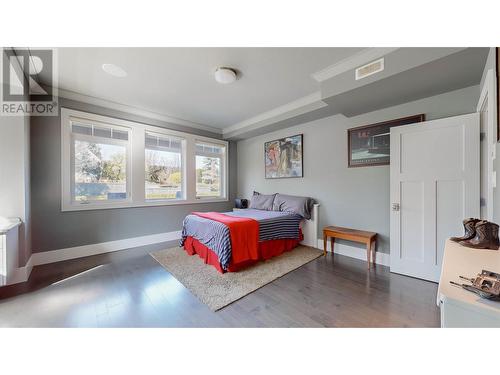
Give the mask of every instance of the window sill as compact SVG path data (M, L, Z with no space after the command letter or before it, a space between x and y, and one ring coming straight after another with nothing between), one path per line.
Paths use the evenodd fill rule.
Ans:
M218 203L227 202L230 200L227 198L205 198L207 199L185 200L159 201L132 203L134 202L118 203L120 204L114 203L109 204L103 203L98 205L86 204L77 205L67 204L62 204L61 212L82 211L100 210L107 209L118 209L131 208L148 207L167 206L186 205L190 205L210 203Z

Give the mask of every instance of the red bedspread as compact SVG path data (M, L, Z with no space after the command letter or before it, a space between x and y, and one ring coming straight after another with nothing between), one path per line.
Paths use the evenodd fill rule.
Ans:
M259 243L259 260L266 260L279 255L296 247L303 238L301 233L299 239L280 239L264 241ZM185 251L190 255L197 254L205 263L214 267L221 273L226 272L221 266L217 255L210 249L192 237L188 236L184 244ZM227 272L237 272L259 261L257 260L250 260L239 263L231 262L227 270Z
M229 228L232 250L232 263L242 263L251 260L259 260L259 246L258 242L259 238L259 223L255 219L232 216L216 212L193 212L193 214L204 218L220 222L227 226Z

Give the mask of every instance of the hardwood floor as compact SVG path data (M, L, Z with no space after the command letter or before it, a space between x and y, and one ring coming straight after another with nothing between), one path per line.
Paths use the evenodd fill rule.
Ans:
M0 327L439 327L439 310L435 303L437 284L390 273L387 267L379 266L368 271L364 262L340 255L321 257L271 283L217 312L212 312L152 258L148 252L168 247L171 243L151 246L56 263L35 268L28 283L0 288Z

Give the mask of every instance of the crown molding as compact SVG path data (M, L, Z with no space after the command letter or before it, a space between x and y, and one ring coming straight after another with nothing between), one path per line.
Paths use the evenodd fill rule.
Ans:
M260 114L230 126L223 129L223 135L225 136L229 135L233 136L242 130L252 130L269 125L276 122L308 112L327 106L328 105L321 100L321 91L316 92L286 104Z
M380 47L375 48L367 48L357 53L338 62L312 74L312 78L319 82L322 82L336 76L356 68L372 61L380 58L399 49L399 47Z
M119 111L152 119L158 120L177 125L194 128L218 134L222 134L222 129L178 118L164 114L151 111L132 106L119 103L95 97L77 93L72 91L62 89L58 88L58 96L67 99L78 101Z

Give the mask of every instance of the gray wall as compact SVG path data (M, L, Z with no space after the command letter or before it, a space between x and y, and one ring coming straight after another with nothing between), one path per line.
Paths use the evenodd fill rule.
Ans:
M238 196L250 198L254 189L263 193L279 192L312 197L320 202L320 228L326 225L338 225L374 231L380 234L378 250L385 253L389 252L390 177L389 166L347 168L347 129L363 125L415 114L425 113L428 120L474 112L479 96L479 85L466 88L369 113L350 118L339 115L328 117L238 142ZM304 178L265 180L264 175L264 142L293 134L304 133Z
M165 232L180 230L183 218L192 211L223 211L231 209L236 187L236 144L232 141L229 146L229 202L167 206L111 209L69 212L61 212L61 143L60 116L55 117L31 117L31 182L32 248L33 252L40 252L122 239ZM221 138L218 135L204 131L180 126L83 103L60 98L59 104L64 107L139 122L216 138Z

